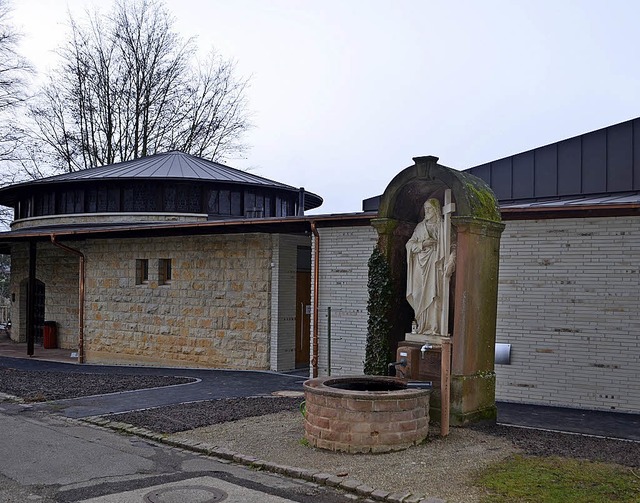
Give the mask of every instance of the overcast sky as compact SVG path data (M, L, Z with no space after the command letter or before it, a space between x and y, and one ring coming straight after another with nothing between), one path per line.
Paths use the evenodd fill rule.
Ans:
M203 54L214 48L225 57L235 59L239 75L252 77L248 96L255 126L246 139L251 147L244 159L228 160L229 165L320 194L326 202L312 213L337 213L361 211L361 200L381 193L397 172L412 164L413 156L436 155L445 166L463 169L640 116L640 66L638 62L640 1L537 0L521 1L349 0L165 0L176 19L176 30L185 37L197 36L197 44ZM21 51L43 72L54 63L53 51L65 38L68 11L79 17L95 0L14 0L14 24L24 35Z

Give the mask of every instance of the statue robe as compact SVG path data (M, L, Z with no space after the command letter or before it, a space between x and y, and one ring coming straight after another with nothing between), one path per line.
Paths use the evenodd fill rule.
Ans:
M407 300L414 310L418 334L440 334L440 324L442 305L441 298L444 276L444 267L446 259L442 222L439 217L435 222L420 221L406 245L407 255L407 287L406 296Z

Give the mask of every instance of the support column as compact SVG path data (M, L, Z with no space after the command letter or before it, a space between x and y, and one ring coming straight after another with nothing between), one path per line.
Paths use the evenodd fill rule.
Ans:
M34 356L35 334L35 311L36 277L36 241L29 241L29 251L28 260L29 264L28 271L27 296L26 325L27 354L30 356Z
M457 230L457 252L455 306L452 348L451 421L453 425L463 425L480 419L496 419L494 357L498 283L499 243L504 224L498 222L468 217L453 217L452 221Z

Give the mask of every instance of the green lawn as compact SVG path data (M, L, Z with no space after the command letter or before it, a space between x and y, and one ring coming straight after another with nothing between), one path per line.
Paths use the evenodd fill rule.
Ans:
M483 471L476 480L476 484L488 491L482 503L522 503L526 502L537 503L640 503L640 470L633 470L624 466L557 457L532 457L519 455L510 458Z

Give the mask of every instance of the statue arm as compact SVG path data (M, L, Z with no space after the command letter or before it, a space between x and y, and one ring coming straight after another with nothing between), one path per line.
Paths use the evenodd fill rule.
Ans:
M406 244L406 248L409 253L416 253L420 252L422 248L422 245L415 232L407 242Z
M445 264L444 271L445 277L451 277L455 269L457 254L457 247L455 243L451 247L451 251L447 259Z

